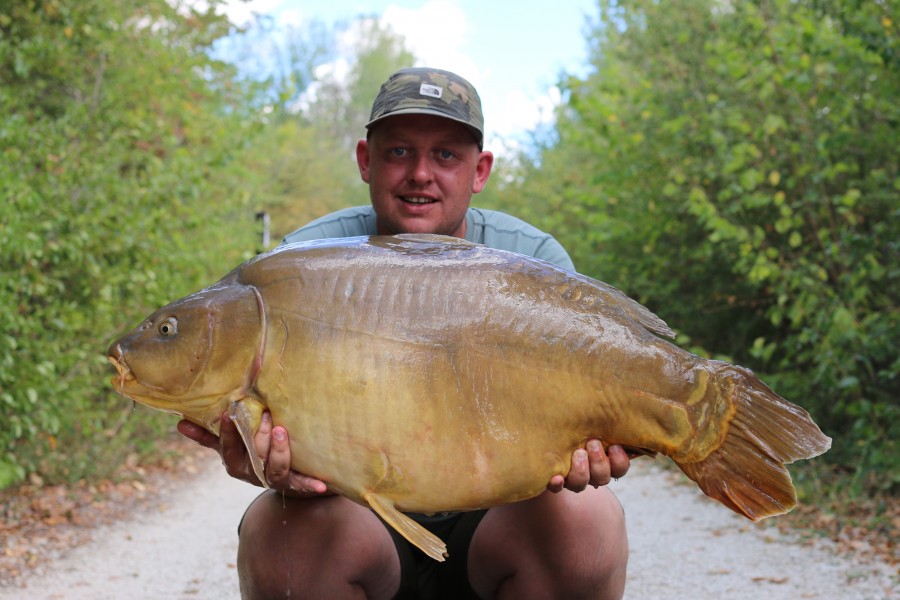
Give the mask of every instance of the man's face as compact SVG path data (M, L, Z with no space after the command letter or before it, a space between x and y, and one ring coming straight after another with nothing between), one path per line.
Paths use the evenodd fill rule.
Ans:
M493 160L492 153L480 151L472 135L465 126L452 120L435 116L414 114L389 117L374 127L368 140L359 140L357 147L357 159L362 179L370 185L370 197L377 216L378 233L383 234L412 233L433 233L463 237L465 233L465 214L473 194L481 191L488 180Z

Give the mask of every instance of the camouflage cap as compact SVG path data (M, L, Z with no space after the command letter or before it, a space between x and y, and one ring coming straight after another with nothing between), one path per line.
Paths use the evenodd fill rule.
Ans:
M469 127L475 137L480 149L483 147L484 123L480 99L476 90L467 80L451 72L432 68L408 68L397 71L383 84L373 104L369 122L365 125L368 130L381 120L390 116L405 114L428 114L452 119Z

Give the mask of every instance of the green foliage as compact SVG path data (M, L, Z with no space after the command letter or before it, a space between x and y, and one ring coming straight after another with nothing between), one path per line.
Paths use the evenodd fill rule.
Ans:
M157 306L210 282L253 250L253 214L238 183L234 162L257 126L251 91L236 81L232 68L207 57L208 46L231 29L227 21L211 12L177 11L164 0L92 0L81 2L18 0L0 8L0 227L0 397L4 426L0 431L0 486L38 470L50 481L109 471L129 452L142 449L160 428L160 419L127 419L133 408L104 384L112 373L104 357L108 343Z
M836 443L826 459L857 471L861 489L900 489L898 374L900 370L897 245L900 238L900 124L897 1L861 2L855 0L738 2L625 0L600 2L600 17L592 33L594 73L565 83L569 100L559 113L557 136L504 194L505 202L558 234L581 270L618 285L690 335L693 349L720 354L759 370L780 393L811 410Z

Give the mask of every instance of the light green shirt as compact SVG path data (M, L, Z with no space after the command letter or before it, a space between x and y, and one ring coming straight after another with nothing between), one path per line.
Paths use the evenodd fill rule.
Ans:
M520 219L501 212L477 208L468 208L466 215L466 240L502 250L510 251L544 260L574 272L574 264L565 250L555 238ZM376 216L372 206L359 206L338 211L317 219L286 236L281 243L289 243L331 238L377 235Z

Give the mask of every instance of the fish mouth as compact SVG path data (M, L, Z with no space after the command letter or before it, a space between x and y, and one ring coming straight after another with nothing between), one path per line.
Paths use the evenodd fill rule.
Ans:
M125 361L124 353L118 343L110 352L107 357L108 361L116 368L117 376L112 379L112 384L121 394L127 382L128 383L136 380L135 376Z

